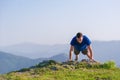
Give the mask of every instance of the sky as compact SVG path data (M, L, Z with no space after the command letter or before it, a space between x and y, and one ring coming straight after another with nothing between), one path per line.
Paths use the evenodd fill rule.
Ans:
M81 32L85 35L86 35L92 40L107 41L116 40L120 40L120 0L0 0L0 46L5 46L28 42L32 43L43 44L51 44L49 45L56 44L63 44L70 43L71 40L73 36L75 36L77 32Z

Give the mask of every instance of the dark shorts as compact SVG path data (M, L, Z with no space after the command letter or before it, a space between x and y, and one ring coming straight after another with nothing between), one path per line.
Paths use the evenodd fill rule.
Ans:
M77 55L81 52L80 51L74 48L74 52L76 56ZM82 51L81 50L82 54L87 55L88 51L88 49L86 49Z

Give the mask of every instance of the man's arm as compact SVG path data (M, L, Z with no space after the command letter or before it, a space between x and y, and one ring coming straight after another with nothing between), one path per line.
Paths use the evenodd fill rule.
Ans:
M88 48L90 52L89 58L92 59L93 59L93 53L91 45L89 45Z
M69 56L69 61L72 61L72 52L74 48L75 47L71 45L70 47Z

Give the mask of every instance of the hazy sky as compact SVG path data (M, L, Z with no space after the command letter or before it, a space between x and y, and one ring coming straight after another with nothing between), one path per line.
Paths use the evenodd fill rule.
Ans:
M113 40L120 40L120 0L0 0L0 46L10 45L25 42L29 42L43 44L60 44L69 43L72 37L78 32L82 32L88 36L92 40L108 40L106 41Z

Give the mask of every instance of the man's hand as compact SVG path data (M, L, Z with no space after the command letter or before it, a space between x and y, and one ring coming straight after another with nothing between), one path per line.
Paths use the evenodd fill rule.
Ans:
M97 62L93 59L90 59L90 61L95 62Z

